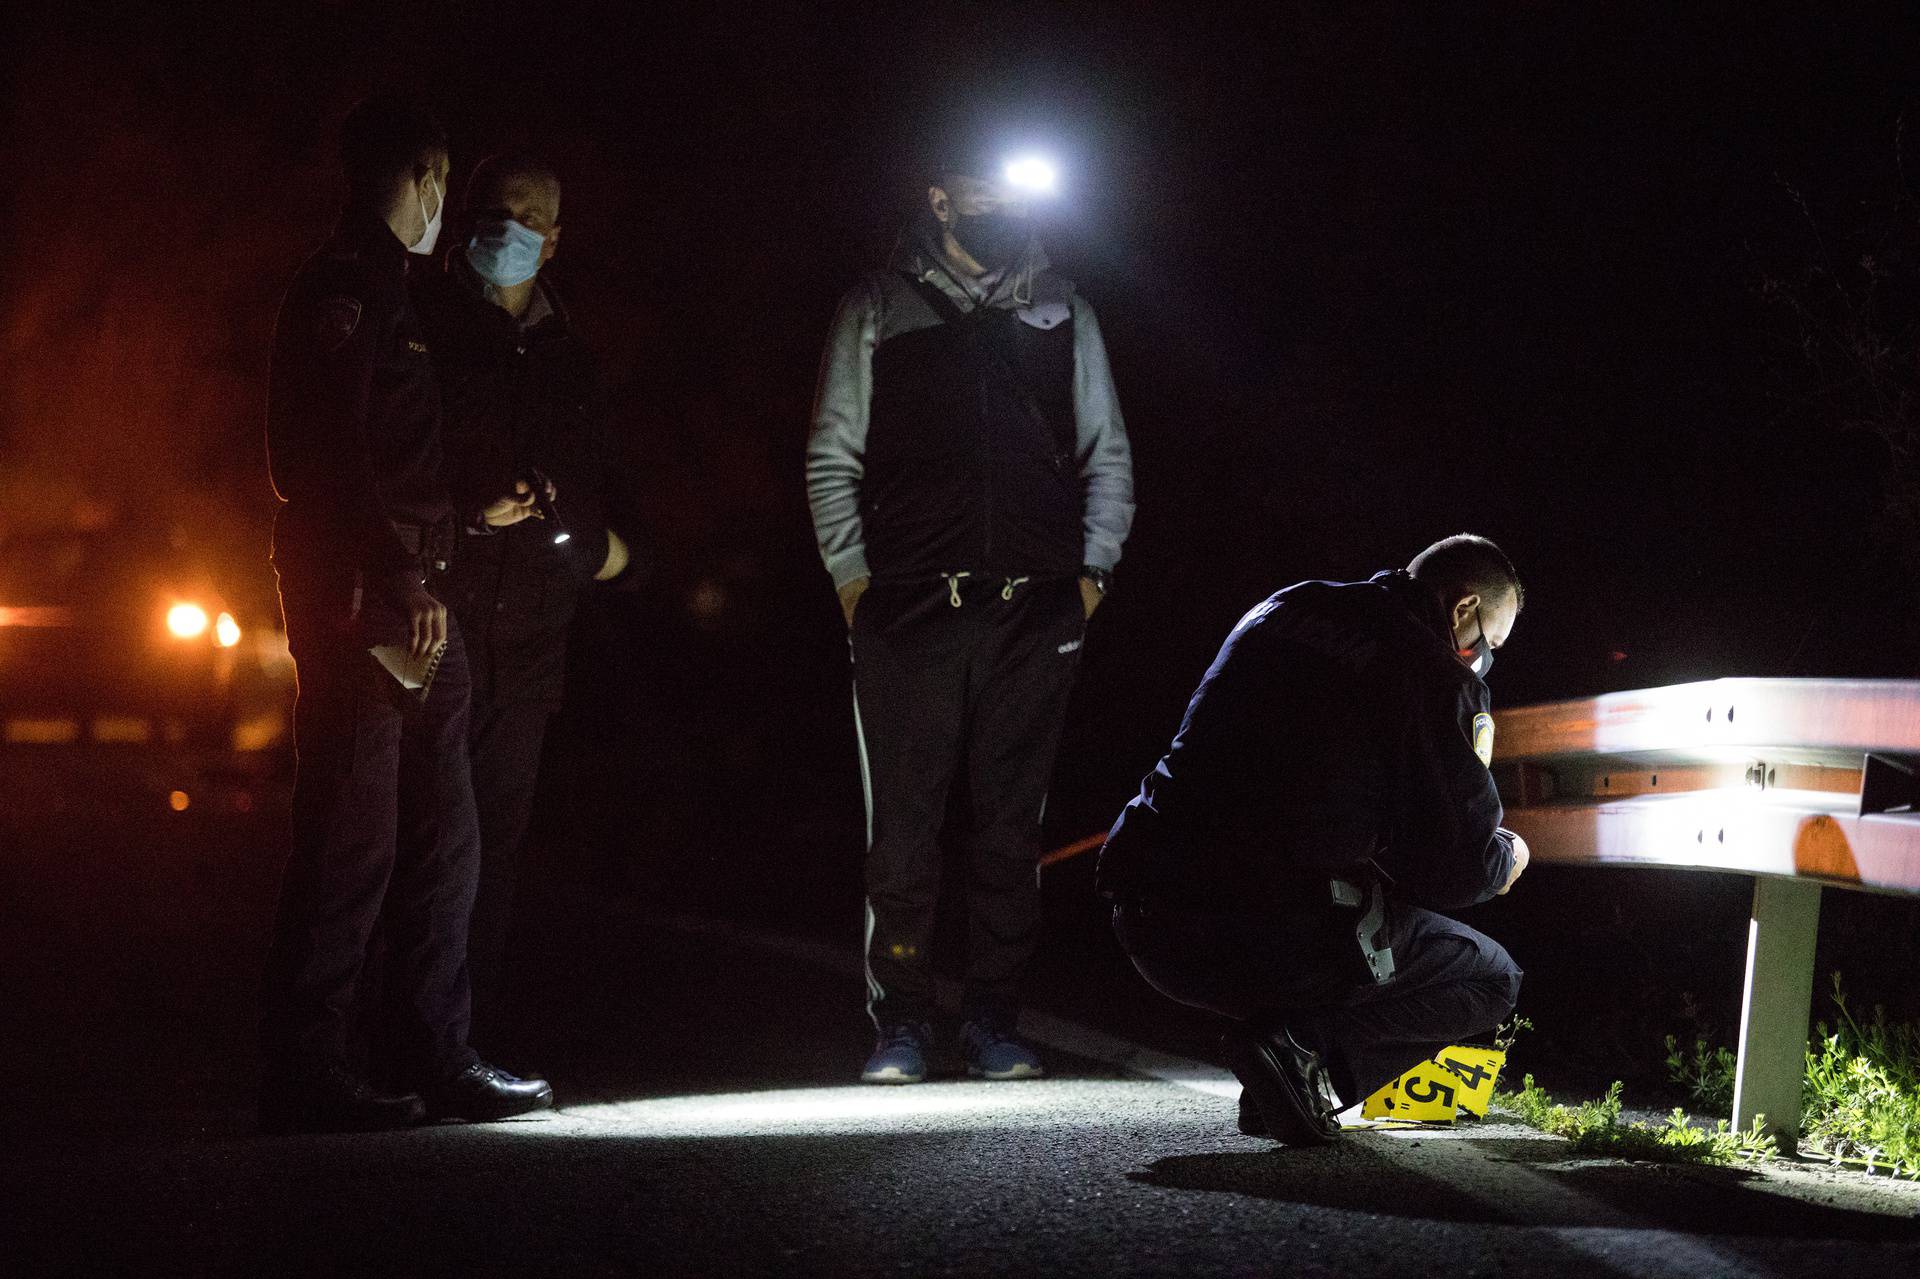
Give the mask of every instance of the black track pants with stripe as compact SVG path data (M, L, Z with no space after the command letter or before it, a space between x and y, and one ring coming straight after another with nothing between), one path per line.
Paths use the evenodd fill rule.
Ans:
M1041 917L1038 870L1041 816L1085 626L1077 580L1034 581L970 576L931 584L874 584L859 601L851 629L855 702L868 814L866 958L870 1012L878 1024L927 1019L933 1011L929 956L941 879L941 834L952 796L965 817L968 950L962 1014L1010 1016L1018 1011L1020 976L1037 943Z

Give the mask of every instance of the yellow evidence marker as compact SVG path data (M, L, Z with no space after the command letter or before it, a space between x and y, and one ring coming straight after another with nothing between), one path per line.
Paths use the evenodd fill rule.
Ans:
M1410 1123L1453 1123L1459 1110L1482 1118L1487 1113L1505 1055L1496 1049L1453 1045L1394 1080L1366 1099L1361 1108L1362 1120Z

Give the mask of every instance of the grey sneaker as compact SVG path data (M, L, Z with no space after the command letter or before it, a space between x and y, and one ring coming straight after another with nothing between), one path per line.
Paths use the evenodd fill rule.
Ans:
M967 1022L961 1034L969 1076L997 1081L1039 1078L1046 1074L1044 1065L1035 1051L1015 1035L1011 1023L1000 1018L983 1017Z
M863 1068L862 1081L871 1084L910 1084L922 1082L926 1076L926 1052L931 1039L930 1026L917 1022L899 1022L882 1027L874 1050Z

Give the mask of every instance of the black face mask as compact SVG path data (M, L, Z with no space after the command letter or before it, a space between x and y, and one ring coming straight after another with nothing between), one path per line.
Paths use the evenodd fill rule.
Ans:
M997 271L1008 267L1024 252L1031 238L1031 225L1027 218L1013 216L1002 209L987 213L958 216L949 228L954 238L965 252L989 271Z
M1495 653L1486 635L1479 608L1476 607L1476 625L1479 632L1478 638L1470 646L1456 650L1460 661L1484 681L1493 666Z

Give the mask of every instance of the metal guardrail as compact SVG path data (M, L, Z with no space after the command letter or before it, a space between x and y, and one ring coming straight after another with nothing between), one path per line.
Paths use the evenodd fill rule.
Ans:
M1524 837L1541 863L1594 866L1646 866L1739 873L1755 877L1734 1095L1734 1124L1745 1129L1759 1113L1787 1147L1798 1129L1820 893L1823 886L1920 895L1920 681L1725 679L1519 708L1497 714L1494 772L1507 807L1506 824Z

